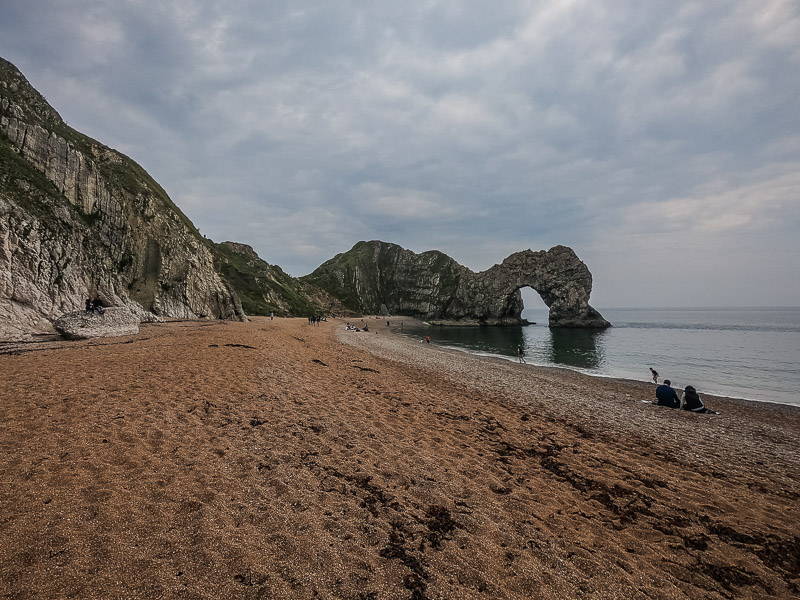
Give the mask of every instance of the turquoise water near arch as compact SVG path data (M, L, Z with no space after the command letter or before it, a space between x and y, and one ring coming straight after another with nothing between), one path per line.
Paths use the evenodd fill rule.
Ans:
M547 325L547 309L525 309L522 316L538 324L524 327L404 327L404 334L412 337L430 335L433 342L479 354L516 360L517 346L523 346L528 364L565 367L598 376L617 377L646 381L650 379L649 366L655 368L662 378L669 378L677 388L690 384L702 392L763 401L800 405L800 307L781 308L600 309L600 311L614 326L606 330L550 329Z

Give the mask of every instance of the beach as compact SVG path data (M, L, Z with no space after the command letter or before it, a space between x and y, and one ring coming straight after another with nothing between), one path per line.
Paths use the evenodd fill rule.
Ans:
M0 589L6 598L317 598L365 600L391 599L664 598L790 598L800 596L800 408L702 395L718 416L692 414L653 406L654 385L484 358L395 335L382 319L367 320L373 332L344 331L344 321L334 320L313 327L304 319L253 318L249 323L198 321L145 324L136 336L75 342L53 341L5 346L0 359Z

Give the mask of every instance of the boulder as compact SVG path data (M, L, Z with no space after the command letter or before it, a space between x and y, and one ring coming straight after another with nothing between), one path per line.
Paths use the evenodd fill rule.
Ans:
M53 324L55 328L63 337L74 340L101 337L112 337L138 334L140 319L125 307L111 307L106 309L103 314L81 311L66 314L56 320Z

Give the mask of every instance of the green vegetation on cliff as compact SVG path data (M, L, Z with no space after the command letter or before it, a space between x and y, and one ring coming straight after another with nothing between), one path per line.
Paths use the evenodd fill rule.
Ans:
M271 265L263 261L248 245L226 242L213 245L212 251L216 270L233 288L239 297L245 312L250 315L268 315L272 313L282 316L307 316L320 313L322 309L307 296L303 292L301 283L284 272L279 266Z
M53 199L61 196L54 183L19 154L11 145L6 137L0 135L0 194L13 202L22 209L41 218L52 217L54 205Z
M51 180L21 156L5 137L0 136L0 196L8 200L27 213L49 224L50 227L69 228L69 222L58 215L56 209L60 207L85 226L90 226L97 220L97 215L87 214L80 207L69 203Z

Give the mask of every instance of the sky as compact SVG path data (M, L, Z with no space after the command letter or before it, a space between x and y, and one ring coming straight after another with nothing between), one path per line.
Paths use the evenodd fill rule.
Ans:
M248 243L267 261L299 277L360 240L380 239L416 251L441 250L475 271L487 269L515 251L569 245L594 274L592 304L597 307L800 306L800 4L795 0L544 1L426 0L399 2L208 0L1 0L0 55L15 64L72 127L133 158L155 178L207 238ZM528 306L541 301L526 292Z

